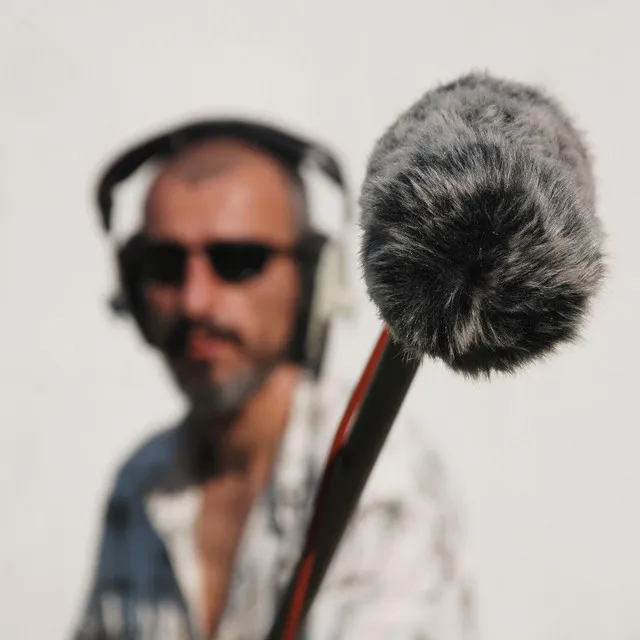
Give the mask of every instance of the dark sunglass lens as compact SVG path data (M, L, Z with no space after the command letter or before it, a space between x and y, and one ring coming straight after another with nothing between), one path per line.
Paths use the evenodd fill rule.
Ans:
M222 279L232 282L237 282L249 279L262 271L268 259L273 252L269 247L256 244L229 243L214 245L208 249L208 256L216 272Z
M154 243L146 246L143 253L141 268L143 277L153 282L161 284L179 284L183 281L186 261L186 253L184 249L177 245L166 243Z

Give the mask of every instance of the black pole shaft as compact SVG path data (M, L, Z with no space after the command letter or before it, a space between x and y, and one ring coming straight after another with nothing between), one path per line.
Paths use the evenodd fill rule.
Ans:
M335 462L335 469L321 518L322 526L319 536L318 552L306 597L300 622L300 628L315 598L360 498L367 481L419 367L419 360L409 359L391 338L385 347L376 371L352 428L349 439L340 452ZM267 640L281 640L293 594L294 587L300 565L299 564L290 581Z

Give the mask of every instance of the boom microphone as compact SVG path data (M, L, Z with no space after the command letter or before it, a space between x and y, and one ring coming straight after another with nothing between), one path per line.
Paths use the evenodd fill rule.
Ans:
M560 344L576 339L604 275L601 226L595 214L595 191L590 156L574 124L555 100L538 88L481 74L469 74L426 93L389 128L377 142L370 157L360 199L362 218L361 264L368 293L386 326L339 428L320 487L306 545L270 633L268 640L294 640L319 588L423 356L439 358L454 370L473 377L515 370L555 351ZM341 436L347 424L352 425L347 440ZM364 399L354 400L364 385ZM350 411L355 404L359 409L352 420ZM371 376L372 360L378 366Z
M438 357L455 370L471 375L513 370L555 350L560 343L575 339L603 275L601 228L594 211L595 193L590 157L574 125L557 103L539 89L479 74L470 74L427 93L389 128L376 145L370 159L361 195L363 238L361 257L367 290L393 335L410 353Z

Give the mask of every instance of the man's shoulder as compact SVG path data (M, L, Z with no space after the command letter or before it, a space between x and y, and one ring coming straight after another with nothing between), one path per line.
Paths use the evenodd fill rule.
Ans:
M113 484L113 493L127 493L131 491L139 491L145 485L164 472L171 464L175 457L178 432L179 428L175 425L147 436L138 443L130 454L117 467Z
M430 437L428 420L403 406L395 420L369 478L362 496L362 503L406 503L417 505L445 500L451 489L447 464ZM334 379L325 383L321 391L324 413L321 440L317 453L323 463L336 430L352 391L353 384L341 379Z
M405 405L400 411L373 467L327 579L326 593L342 593L345 588L359 588L364 593L372 589L389 595L397 586L399 593L419 584L415 589L427 591L441 587L439 580L457 569L448 565L457 558L461 532L460 527L463 515L456 486L446 459L430 436L428 420ZM333 388L333 397L340 408L337 420L325 426L333 435L349 395ZM418 581L416 575L416 566L425 568Z
M427 425L411 416L401 413L394 424L380 453L363 494L364 501L400 502L404 505L422 506L431 505L447 500L449 496L450 480L446 464L441 454L429 439Z
M436 465L438 457L429 436L429 427L424 418L404 407L399 412L390 431L375 468L393 467L396 475L421 475L425 468ZM322 439L328 445L333 437L353 390L354 384L344 380L335 379L322 386L321 395L325 410Z

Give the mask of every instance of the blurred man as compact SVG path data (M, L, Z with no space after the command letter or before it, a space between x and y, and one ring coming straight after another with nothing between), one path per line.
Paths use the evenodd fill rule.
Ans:
M294 344L311 312L300 313L309 280L312 229L304 185L296 166L250 136L216 135L184 145L164 159L146 196L142 229L128 248L125 280L136 289L136 317L148 341L162 353L176 382L188 400L189 410L182 423L146 441L119 470L107 507L96 574L76 639L102 638L258 640L266 635L301 548L316 488L332 434L346 402L348 388L337 390L310 375ZM392 436L372 476L352 526L316 600L306 631L308 640L462 638L466 592L457 581L448 507L433 476L434 468L420 434L408 425Z

